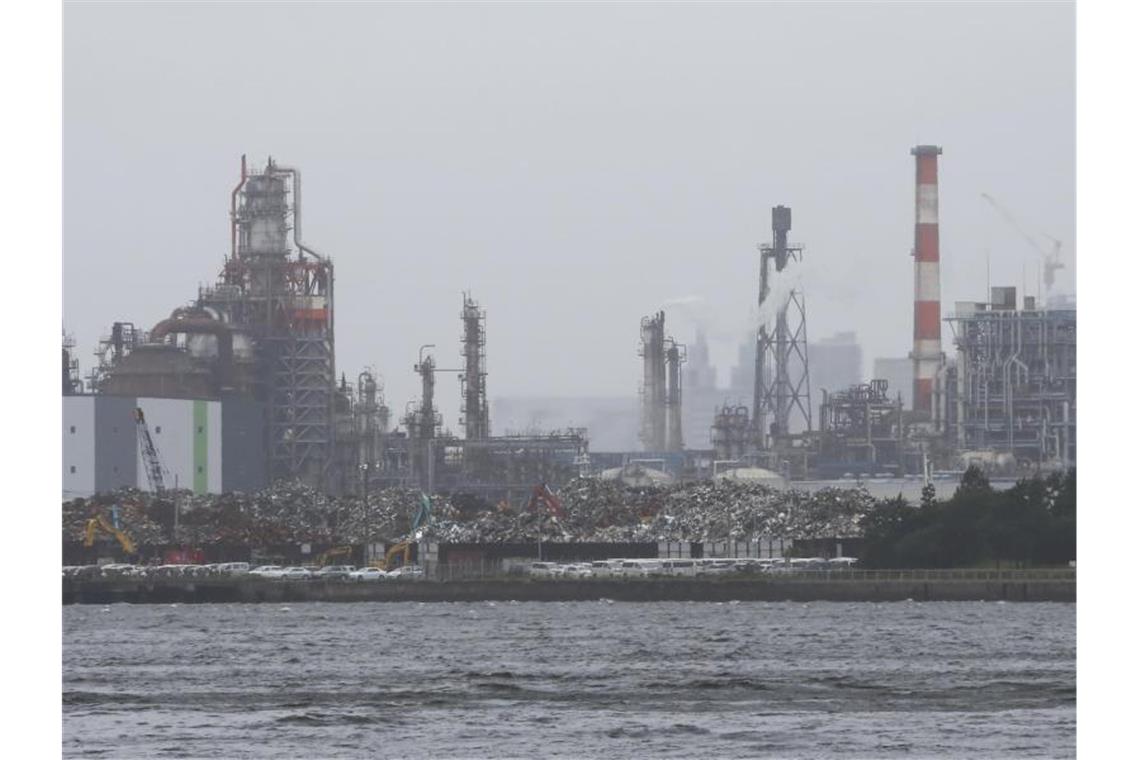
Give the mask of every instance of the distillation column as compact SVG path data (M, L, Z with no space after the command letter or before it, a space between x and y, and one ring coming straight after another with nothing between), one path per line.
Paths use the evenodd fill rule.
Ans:
M468 294L464 294L461 318L463 324L462 353L464 360L464 368L460 377L463 412L462 422L464 426L466 440L481 440L490 436L489 414L486 392L486 381L485 324L486 314Z
M641 429L640 437L646 451L658 452L664 450L666 445L666 390L664 316L663 310L652 317L644 317L641 321L641 343L640 354L643 358L643 375Z
M668 340L669 348L665 351L666 385L665 412L666 422L666 437L664 450L674 452L683 451L682 420L682 401L681 366L686 360L686 345L678 344L671 336Z

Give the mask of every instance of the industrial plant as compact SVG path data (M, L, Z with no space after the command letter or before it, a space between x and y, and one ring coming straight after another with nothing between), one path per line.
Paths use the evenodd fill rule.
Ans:
M977 465L995 475L1013 477L1071 468L1076 459L1076 312L1074 303L1049 292L1041 300L1007 287L993 287L989 302L958 302L944 314L940 281L938 170L940 146L915 146L914 283L913 330L906 387L884 377L859 378L861 356L850 332L809 348L808 315L813 286L797 273L809 248L789 241L793 209L777 204L770 208L771 240L759 246L750 404L726 396L705 410L708 427L688 427L683 377L704 378L708 351L699 333L694 355L702 365L688 371L689 347L669 333L661 308L640 319L637 354L641 360L639 451L590 451L588 429L576 427L493 435L487 352L512 350L495 344L483 304L471 293L457 294L459 350L454 356L425 343L415 357L383 357L386 368L411 366L419 379L420 396L393 412L376 366L344 371L336 363L334 259L302 236L302 172L270 160L251 168L243 155L236 185L230 190L230 246L216 281L152 326L116 320L95 350L95 366L81 378L76 343L64 332L62 371L65 498L129 488L152 492L186 488L200 494L255 491L286 481L334 496L363 496L389 488L415 489L426 494L469 494L486 504L518 509L541 483L554 490L579 476L656 483L728 477L778 482L932 478ZM860 381L832 388L836 381L813 382L811 358L831 345L853 354L856 369L821 373ZM459 375L461 436L451 432L438 407L436 379L440 373ZM1047 255L1046 285L1060 265L1059 244ZM1007 211L985 196L1008 221ZM943 322L952 338L943 344Z

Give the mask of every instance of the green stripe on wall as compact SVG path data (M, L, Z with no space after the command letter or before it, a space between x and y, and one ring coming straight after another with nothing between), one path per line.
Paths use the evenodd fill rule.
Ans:
M207 401L195 400L193 404L193 430L194 434L193 461L193 489L195 493L202 494L208 492L208 437L209 433L208 424Z

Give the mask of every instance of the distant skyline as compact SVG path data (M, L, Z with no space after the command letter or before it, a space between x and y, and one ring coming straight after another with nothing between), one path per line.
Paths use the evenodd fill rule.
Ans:
M807 248L798 279L807 295L809 340L854 330L866 359L907 355L911 341L914 165L908 149L921 142L941 145L942 314L958 300L980 300L989 282L1034 288L1039 257L980 196L987 192L1009 209L1027 232L1063 240L1065 265L1057 289L1072 293L1075 274L1075 27L1072 3L615 5L147 4L65 3L64 29L64 328L75 336L84 373L91 368L96 340L119 318L148 329L215 279L228 247L228 202L243 152L258 166L270 155L303 171L305 239L336 262L337 369L352 377L366 365L380 372L395 417L420 393L412 367L420 344L433 343L442 366L458 359L461 292L469 289L486 310L490 397L633 396L640 380L637 320L663 308L670 333L687 343L703 325L722 386L736 361L737 343L756 318L757 244L768 240L772 205L792 207L792 238ZM457 430L458 385L442 376L437 391L447 426Z

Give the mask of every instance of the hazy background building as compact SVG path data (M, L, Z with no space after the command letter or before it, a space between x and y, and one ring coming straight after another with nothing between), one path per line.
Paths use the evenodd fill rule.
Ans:
M888 381L888 393L893 398L901 394L904 409L913 409L913 394L914 364L910 358L901 357L899 358L876 358L873 363L872 378L884 379Z
M820 398L819 390L838 391L863 381L863 370L862 349L858 342L854 331L844 331L808 344L807 349L812 389L812 403L817 406Z

